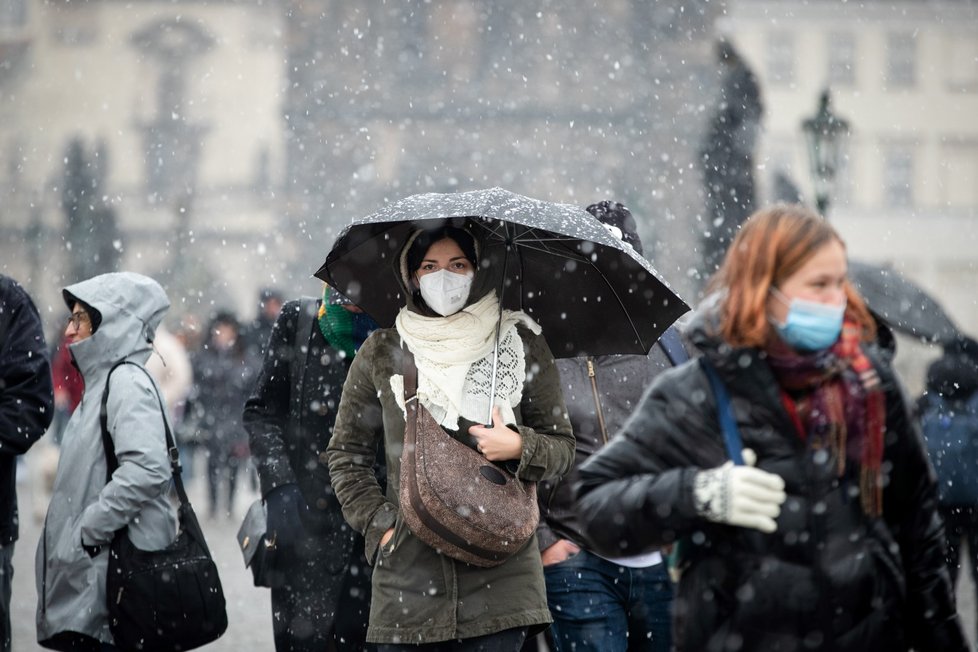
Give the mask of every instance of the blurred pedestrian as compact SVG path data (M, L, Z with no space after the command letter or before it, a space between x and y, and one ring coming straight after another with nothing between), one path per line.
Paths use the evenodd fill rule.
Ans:
M275 323L283 307L285 296L279 289L272 287L265 287L259 290L257 312L255 318L242 333L246 345L255 359L261 359Z
M0 652L9 652L11 648L11 631L10 613L12 594L13 567L12 562L15 544L19 536L19 520L16 488L17 460L46 432L54 414L54 402L50 361L39 314L30 296L14 279L0 274Z
M238 480L242 472L246 473L250 454L247 434L242 423L242 413L245 402L254 384L257 364L241 336L241 327L235 315L229 311L219 311L211 320L207 328L203 346L192 359L194 387L191 397L191 423L186 426L206 449L209 515L213 518L221 514L229 516L233 515Z
M66 427L54 490L36 554L37 610L37 639L43 647L57 650L116 651L109 628L106 589L108 546L117 530L126 527L135 547L145 550L163 549L175 539L177 515L168 495L171 473L157 388L149 375L137 367L144 365L150 354L155 331L169 305L165 292L154 280L132 272L102 274L61 290L70 313L65 331L72 356L86 383L82 400ZM111 381L106 417L118 460L118 467L106 483L107 466L100 422L101 400L106 384ZM119 366L109 377L110 368L121 359L134 363Z
M607 554L630 554L677 541L676 570L681 573L674 605L674 640L677 651L728 650L817 650L840 652L931 650L963 652L967 646L956 611L944 554L936 486L917 427L908 410L899 381L874 348L875 323L848 280L845 244L826 220L801 206L778 205L755 213L737 235L686 334L703 357L659 375L618 437L581 466L578 504L588 537Z
M545 574L548 604L554 620L550 630L551 644L555 652L594 650L604 652L631 651L668 652L671 648L671 605L673 590L661 552L655 549L636 555L599 555L593 551L577 517L572 489L578 466L607 443L618 432L638 404L646 388L657 375L672 366L669 352L676 356L676 364L687 359L677 331L670 330L662 339L678 349L670 350L658 342L647 355L608 355L558 359L556 363L576 442L574 470L559 479L540 484L538 495L541 517L537 533ZM588 206L586 210L609 228L616 236L642 254L643 248L632 213L619 202L604 201Z
M370 599L370 569L364 557L363 538L345 522L332 487L324 453L331 438L342 387L349 368L364 340L377 326L373 320L336 291L325 287L322 299L303 298L285 304L272 331L256 386L244 409L244 420L266 507L268 528L266 536L276 544L266 561L271 579L271 603L276 652L293 652L331 649L355 651L364 649Z
M536 633L551 621L535 535L498 566L486 568L464 563L423 542L405 524L400 504L400 458L405 440L405 412L410 402L417 400L444 432L493 462L511 468L518 479L528 482L557 477L570 469L573 459L573 438L551 352L537 324L524 313L500 309L492 276L485 266L479 268L479 242L465 229L446 226L412 232L400 248L400 282L406 305L399 311L394 329L379 329L368 339L354 360L342 393L334 432L327 451L332 484L348 522L365 536L366 558L374 564L368 642L377 643L379 652L402 650L519 650L525 637ZM381 443L385 449L388 480L386 492L374 476L373 460ZM499 368L494 402L490 399L491 371L497 332ZM405 396L411 357L417 370L415 391ZM481 425L493 404L492 427ZM499 505L487 504L485 510L499 509Z
M978 368L978 341L963 337L946 345L942 356L929 365L926 377L926 390L918 402L918 412L929 455L936 472L940 496L939 509L945 524L948 565L953 584L957 584L960 571L962 549L966 544L973 588L978 593Z
M52 426L52 438L54 443L59 445L67 422L80 401L84 390L84 383L80 373L73 363L68 347L69 341L62 333L58 339L58 344L53 352L51 366L54 384L54 395L55 405Z
M153 346L155 354L150 357L145 366L156 381L161 391L172 422L179 425L183 422L185 408L193 387L193 374L190 356L181 341L162 324L157 330ZM193 477L193 466L194 448L185 445L177 436L177 442L180 454L181 465L184 477ZM182 431L177 427L177 435Z

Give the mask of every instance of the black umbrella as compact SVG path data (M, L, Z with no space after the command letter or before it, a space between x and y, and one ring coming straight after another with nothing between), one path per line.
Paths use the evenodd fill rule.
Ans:
M501 302L505 308L525 311L539 323L556 357L621 353L647 353L662 332L689 308L659 276L648 261L609 232L599 221L582 209L569 205L539 201L498 188L460 193L432 193L409 196L351 224L341 233L316 276L342 292L384 326L390 326L406 300L401 291L398 254L411 230L456 217L479 238L495 269L500 270Z
M894 270L869 263L849 261L849 278L866 301L868 307L876 316L893 329L913 336L924 341L946 343L956 340L961 336L958 329L939 303L924 290Z

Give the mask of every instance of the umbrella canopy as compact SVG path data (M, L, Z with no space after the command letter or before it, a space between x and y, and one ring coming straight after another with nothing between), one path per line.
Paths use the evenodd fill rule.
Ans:
M924 341L946 343L953 341L960 337L958 329L939 303L924 290L892 269L863 262L849 261L849 278L866 301L868 307L876 316L893 329L913 336Z
M498 273L504 308L523 310L539 322L556 357L621 353L647 353L662 332L689 308L661 278L648 261L609 232L597 219L576 206L539 201L498 188L460 193L432 193L409 196L351 224L342 232L315 276L340 290L382 325L390 327L406 300L400 282L399 253L411 231L421 227L430 227L447 220L463 224L482 244L481 258L491 261L491 269Z

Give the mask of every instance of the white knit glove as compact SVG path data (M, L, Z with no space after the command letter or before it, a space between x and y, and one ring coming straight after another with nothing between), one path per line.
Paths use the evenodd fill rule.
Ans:
M751 449L744 449L745 466L735 466L731 460L719 467L698 472L694 478L694 500L697 513L711 521L756 529L768 533L774 532L777 528L775 520L786 497L784 481L777 475L753 467L757 457Z

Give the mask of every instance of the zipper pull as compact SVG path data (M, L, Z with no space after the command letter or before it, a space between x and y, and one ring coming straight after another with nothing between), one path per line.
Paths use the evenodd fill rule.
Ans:
M117 595L116 604L120 604L121 602L122 597L124 589L124 587L120 587Z
M595 373L593 363L593 359L588 356L586 363L587 363L588 377L590 378L594 378L596 374Z

